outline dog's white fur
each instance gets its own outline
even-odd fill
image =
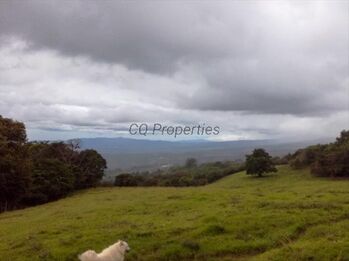
[[[82,261],[124,261],[124,257],[126,252],[127,252],[131,249],[130,248],[127,242],[119,240],[119,241],[105,249],[100,253],[98,254],[93,250],[89,250],[79,255],[79,259]]]

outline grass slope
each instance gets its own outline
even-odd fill
[[[90,248],[100,250],[119,239],[124,239],[128,241],[132,249],[126,260],[259,260],[349,260],[349,180],[332,180],[310,177],[308,171],[294,171],[285,166],[279,168],[278,174],[264,178],[255,178],[247,176],[243,173],[234,174],[208,186],[192,188],[107,188],[91,189],[62,200],[33,208],[0,214],[0,261],[75,260],[78,253]]]

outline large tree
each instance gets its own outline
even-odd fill
[[[28,145],[32,164],[32,184],[28,194],[24,200],[24,203],[31,205],[40,204],[61,198],[65,196],[70,192],[74,190],[75,177],[73,172],[73,168],[71,164],[74,152],[70,150],[68,146],[61,142],[57,143],[41,142],[39,143],[32,143]]]
[[[78,141],[62,142],[37,142],[27,143],[25,124],[0,116],[0,212],[22,206],[39,204],[54,200],[63,197],[73,190],[96,186],[102,178],[106,167],[106,161],[96,150],[80,150]]]
[[[257,175],[261,177],[263,173],[276,172],[277,170],[274,164],[271,156],[263,149],[255,149],[252,154],[248,155],[246,155],[246,173],[249,175]]]
[[[75,178],[72,170],[70,166],[56,159],[45,158],[39,160],[35,162],[34,167],[32,173],[33,183],[30,190],[30,195],[29,193],[24,202],[30,205],[40,204],[59,199],[65,196],[69,193],[73,191]]]
[[[60,142],[40,142],[40,143],[30,143],[30,153],[32,165],[32,185],[29,193],[25,200],[25,204],[35,205],[58,199],[65,196],[74,190],[92,187],[97,185],[102,178],[106,167],[106,161],[99,153],[94,150],[80,150],[79,145],[70,142],[66,143]]]
[[[76,166],[75,170],[76,176],[75,185],[77,189],[92,187],[96,186],[102,178],[104,174],[104,171],[107,167],[106,161],[97,151],[90,149],[81,151],[78,155],[75,162]]]
[[[9,209],[16,208],[23,197],[24,197],[27,192],[30,185],[30,162],[28,156],[28,152],[26,144],[26,133],[24,124],[7,118],[0,117],[0,212]]]

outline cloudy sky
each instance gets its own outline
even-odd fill
[[[220,126],[222,131],[217,139],[262,139],[266,138],[311,139],[334,136],[341,130],[349,127],[349,91],[348,60],[349,10],[348,1],[191,1],[32,1],[11,1],[1,0],[0,5],[0,115],[26,122],[30,139],[56,139],[103,136],[129,136],[126,131],[131,122],[142,122],[181,125],[193,125],[201,123]]]

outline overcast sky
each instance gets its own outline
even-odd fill
[[[133,122],[191,125],[202,123],[221,126],[222,133],[217,139],[263,139],[267,138],[312,139],[335,136],[343,129],[349,129],[349,92],[348,59],[349,11],[348,1],[192,1],[119,1],[11,1],[1,0],[0,5],[0,115],[25,122],[30,139],[61,139],[77,137],[116,136],[127,136],[128,125]]]

